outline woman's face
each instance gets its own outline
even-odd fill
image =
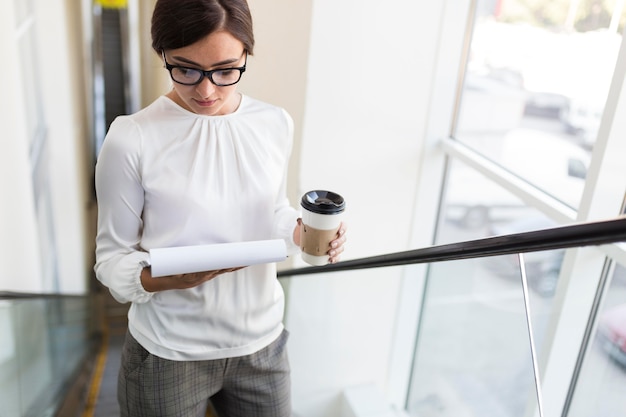
[[[181,48],[164,50],[164,56],[168,64],[182,66],[195,69],[208,70],[231,68],[243,66],[246,58],[243,43],[234,37],[229,32],[219,31],[211,34],[193,44]],[[182,107],[192,112],[203,115],[225,115],[233,112],[238,108],[240,101],[240,95],[236,93],[236,84],[228,86],[216,86],[207,77],[203,77],[200,83],[195,85],[184,85],[172,81],[173,89],[167,96]]]

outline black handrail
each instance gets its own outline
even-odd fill
[[[88,294],[83,295],[79,294],[73,294],[51,293],[40,293],[20,292],[4,291],[0,291],[0,299],[3,300],[31,299],[56,299],[60,298],[69,299],[74,299],[85,298],[89,296]]]
[[[413,264],[447,261],[548,250],[600,245],[626,241],[626,216],[621,216],[610,220],[579,223],[540,230],[525,232],[441,245],[412,250],[345,261],[324,266],[308,267],[279,271],[277,277],[289,277],[312,274]]]

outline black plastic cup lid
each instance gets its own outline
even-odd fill
[[[302,207],[311,212],[322,214],[339,214],[345,210],[345,202],[343,197],[333,192],[322,190],[314,190],[306,193],[302,196],[301,203]]]

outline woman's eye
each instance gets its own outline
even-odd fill
[[[182,74],[183,75],[190,78],[195,78],[198,76],[199,72],[199,71],[194,69],[188,68],[183,68],[185,67],[181,68]]]
[[[191,79],[195,79],[199,77],[200,72],[198,70],[190,68],[182,67],[175,67],[174,70],[173,75],[178,78],[182,79],[183,78]]]

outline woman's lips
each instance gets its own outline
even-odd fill
[[[204,107],[209,107],[214,105],[217,101],[218,100],[194,100],[199,106]]]

